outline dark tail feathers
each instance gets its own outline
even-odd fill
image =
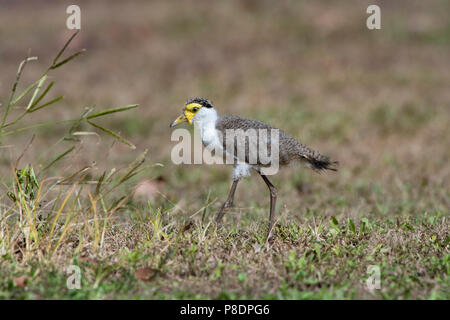
[[[294,153],[296,157],[298,157],[309,164],[310,167],[317,172],[321,172],[325,170],[338,171],[337,167],[339,163],[336,161],[331,161],[329,157],[325,156],[314,150],[302,144],[298,143],[298,144]]]
[[[328,157],[324,156],[319,156],[321,157],[313,158],[306,158],[307,162],[311,165],[312,169],[318,172],[322,172],[324,170],[338,171],[337,167],[339,163],[337,162],[339,161],[331,161]]]

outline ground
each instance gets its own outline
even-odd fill
[[[0,220],[0,297],[18,299],[173,299],[177,298],[236,299],[449,299],[450,115],[449,64],[450,44],[449,3],[445,1],[378,2],[382,13],[382,29],[371,31],[365,27],[367,1],[277,1],[246,1],[197,2],[184,0],[175,6],[166,1],[125,3],[118,1],[80,2],[83,28],[68,48],[65,57],[85,47],[87,52],[48,74],[55,84],[50,97],[65,96],[60,102],[24,118],[21,127],[48,120],[78,118],[86,106],[96,111],[137,103],[140,107],[112,115],[98,122],[118,133],[137,146],[133,149],[88,124],[79,125],[78,132],[96,132],[67,140],[70,125],[52,125],[0,136],[0,173],[2,177]],[[239,184],[234,208],[224,217],[224,225],[218,229],[212,222],[231,185],[231,168],[222,166],[172,164],[169,125],[178,115],[186,100],[198,96],[212,99],[219,113],[226,113],[268,122],[339,162],[339,171],[319,174],[301,166],[284,169],[271,179],[278,188],[277,217],[273,243],[265,243],[270,195],[262,180],[255,175]],[[8,101],[19,63],[29,54],[40,58],[27,64],[18,91],[39,77],[73,32],[65,29],[66,3],[62,1],[0,2],[0,38],[0,90],[1,116]],[[28,164],[35,168],[37,184],[15,181],[14,166],[21,170]],[[73,280],[71,266],[80,267],[80,289],[66,285]],[[52,161],[73,145],[76,149],[52,165]],[[374,284],[379,269],[379,287],[370,291],[366,280]],[[24,197],[14,200],[8,196],[8,190]],[[24,109],[19,104],[10,117]],[[144,164],[139,158],[147,148]],[[60,185],[54,181],[68,178]]]

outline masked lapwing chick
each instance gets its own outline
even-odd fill
[[[277,169],[297,162],[302,162],[317,172],[328,170],[337,171],[336,167],[338,163],[304,145],[282,131],[262,122],[229,115],[219,116],[210,100],[203,98],[195,98],[187,101],[182,113],[170,126],[173,127],[183,122],[188,122],[198,128],[203,143],[208,149],[213,150],[216,156],[221,154],[226,163],[234,165],[232,180],[232,185],[227,199],[221,207],[215,220],[219,224],[227,210],[232,207],[237,184],[241,178],[249,176],[252,169],[262,177],[270,192],[270,211],[267,238],[271,238],[274,221],[275,207],[277,196],[277,189],[269,180],[268,175],[276,173]]]

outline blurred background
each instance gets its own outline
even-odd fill
[[[445,0],[415,1],[178,1],[176,5],[167,1],[0,1],[0,100],[4,107],[7,102],[19,63],[30,53],[40,59],[27,65],[21,88],[35,80],[50,64],[54,56],[73,32],[66,29],[66,7],[77,3],[81,9],[81,32],[69,48],[66,55],[86,47],[87,52],[49,75],[55,80],[54,95],[64,94],[65,99],[45,112],[34,115],[43,119],[69,119],[80,115],[86,107],[94,106],[98,110],[136,103],[139,109],[110,117],[102,124],[117,131],[137,145],[137,150],[132,150],[106,136],[83,137],[76,150],[54,175],[63,175],[67,167],[78,168],[96,162],[99,169],[124,166],[145,149],[149,149],[147,173],[139,178],[140,194],[158,199],[161,195],[192,212],[203,206],[206,197],[224,199],[229,187],[231,169],[220,166],[175,166],[170,160],[171,143],[169,124],[179,113],[187,99],[198,96],[212,99],[219,113],[258,119],[281,128],[304,143],[341,162],[338,174],[319,175],[297,168],[282,171],[274,180],[280,191],[279,205],[282,218],[292,219],[305,213],[306,207],[320,210],[325,215],[338,211],[350,217],[364,213],[413,214],[430,210],[448,212],[450,179],[450,67],[450,2]],[[43,165],[36,156],[47,159],[65,148],[63,143],[49,149],[68,128],[64,125],[49,128],[27,131],[2,141],[0,157],[0,174],[10,174],[11,164],[21,153],[33,133],[37,136],[21,161],[38,167]],[[264,184],[255,177],[242,183],[242,192],[237,195],[237,206],[265,218],[267,196]],[[371,3],[381,6],[381,30],[368,30],[366,9]],[[163,167],[150,167],[160,162]],[[262,207],[254,208],[257,201]]]

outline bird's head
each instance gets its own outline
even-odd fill
[[[202,98],[195,98],[187,101],[181,115],[171,123],[170,127],[173,127],[179,124],[187,121],[190,124],[197,119],[205,118],[214,113],[215,114],[214,108],[212,104],[208,99]]]

